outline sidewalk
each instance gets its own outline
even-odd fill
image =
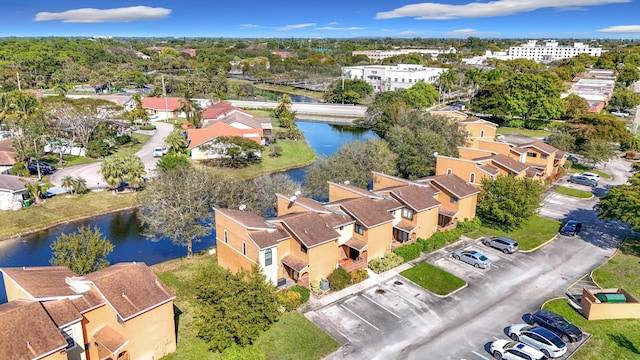
[[[303,313],[318,310],[342,299],[374,286],[380,283],[384,283],[390,279],[396,277],[399,273],[425,261],[433,261],[444,256],[449,253],[466,247],[475,241],[475,240],[463,235],[458,241],[443,248],[427,253],[421,253],[420,257],[382,273],[376,274],[368,268],[369,278],[357,284],[352,285],[340,291],[334,292],[320,296],[312,294],[307,306],[302,311]]]

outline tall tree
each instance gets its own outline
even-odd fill
[[[140,187],[144,180],[143,178],[146,172],[144,164],[140,158],[135,155],[132,154],[128,155],[114,155],[106,157],[101,164],[100,172],[103,176],[109,187],[114,190],[120,187],[121,184],[126,183],[133,188],[136,189]]]
[[[608,161],[615,157],[615,151],[611,143],[602,139],[594,138],[585,142],[582,146],[581,153],[584,157],[586,161],[594,167],[601,163],[607,162]]]
[[[570,119],[575,118],[584,114],[589,111],[589,105],[586,99],[575,94],[570,94],[564,99],[565,105],[565,111],[562,117],[566,119]]]
[[[212,217],[211,205],[215,203],[211,193],[215,187],[212,183],[212,178],[204,169],[187,167],[182,166],[166,171],[161,172],[147,187],[147,191],[139,195],[139,205],[141,209],[139,214],[141,221],[145,228],[145,235],[156,242],[162,239],[170,239],[176,244],[187,247],[187,258],[191,258],[193,253],[192,247],[193,241],[199,241],[201,237],[209,235],[211,231],[210,221]]]
[[[556,78],[547,73],[539,74],[530,74],[524,73],[514,75],[506,81],[506,88],[505,99],[507,112],[509,115],[521,117],[525,120],[530,119],[534,119],[551,120],[560,118],[564,111],[565,104],[560,97],[563,90],[562,83]]]
[[[586,113],[576,118],[568,120],[566,124],[569,126],[569,131],[580,143],[590,139],[602,139],[611,142],[623,142],[628,141],[630,134],[623,121],[616,117],[610,114],[602,114]]]
[[[433,105],[437,103],[439,96],[437,89],[431,84],[427,84],[423,81],[419,81],[410,88],[406,90],[407,99],[409,104],[413,107],[417,109],[425,108]]]
[[[541,186],[536,182],[528,178],[520,179],[510,176],[499,176],[495,179],[485,178],[482,181],[482,190],[479,195],[477,209],[477,213],[483,224],[507,231],[519,228],[525,220],[534,215],[536,210],[540,205],[542,190]]]
[[[52,254],[50,261],[51,265],[64,266],[81,276],[109,266],[109,262],[106,258],[114,250],[114,245],[105,237],[104,237],[97,226],[92,229],[89,225],[78,227],[76,232],[68,234],[63,233],[51,244]]]
[[[601,219],[608,219],[621,221],[630,224],[634,231],[640,231],[640,176],[637,172],[629,178],[628,184],[615,186],[608,190],[605,196],[601,198],[595,208],[600,211],[598,215]]]

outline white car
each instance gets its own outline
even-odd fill
[[[544,353],[530,346],[523,343],[507,340],[499,339],[492,342],[490,348],[491,353],[495,359],[510,360],[543,360],[547,359]]]
[[[613,115],[618,117],[622,117],[624,118],[628,116],[630,114],[622,112],[615,111],[611,113]]]
[[[565,342],[561,340],[558,336],[549,330],[541,327],[524,324],[517,324],[509,326],[507,333],[511,339],[527,344],[541,351],[547,358],[557,358],[563,356],[567,350],[567,346]]]
[[[597,174],[592,172],[583,172],[581,175],[588,178],[593,180],[597,182],[599,182],[600,178],[601,177]]]
[[[164,154],[164,149],[161,147],[155,147],[153,150],[153,156],[156,157],[162,157],[165,153]]]

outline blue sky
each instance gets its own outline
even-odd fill
[[[442,0],[438,2],[421,2],[417,0],[366,0],[278,1],[164,0],[147,1],[141,0],[82,1],[74,0],[49,1],[35,0],[3,0],[0,6],[0,36],[57,36],[214,37],[341,38],[364,37],[446,37],[465,38],[471,36],[517,38],[640,38],[640,0],[496,0],[492,1]]]

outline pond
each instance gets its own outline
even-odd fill
[[[97,226],[105,237],[115,245],[114,251],[107,258],[112,263],[138,261],[151,265],[186,255],[186,247],[175,245],[169,240],[153,242],[140,234],[140,225],[135,210],[127,210],[107,214],[75,222],[67,223],[20,238],[0,241],[0,267],[41,266],[49,265],[51,254],[50,246],[61,233],[70,233],[76,231],[77,227],[84,225]],[[304,132],[306,140],[319,157],[331,155],[337,151],[342,144],[354,141],[364,141],[377,137],[373,132],[359,128],[330,125],[321,123],[297,122],[298,127]],[[205,250],[215,245],[215,229],[211,235],[193,244],[194,252]],[[309,167],[292,170],[286,172],[292,179],[302,182]],[[0,304],[6,301],[4,286],[0,276]]]

